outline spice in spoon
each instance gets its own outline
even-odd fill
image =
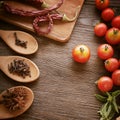
[[[16,60],[12,60],[14,61],[9,64],[8,65],[8,69],[11,74],[13,74],[23,77],[21,78],[25,78],[27,76],[31,77],[31,75],[30,68],[28,64],[23,61],[25,60],[21,59],[20,60],[14,59]]]
[[[2,99],[3,98],[0,102],[0,104],[2,104],[11,112],[18,110],[19,110],[25,107],[27,96],[27,92],[25,88],[23,87],[15,87],[14,89],[10,89],[6,90],[6,93],[2,95]]]
[[[27,41],[23,41],[21,40],[17,37],[17,33],[16,32],[14,33],[15,39],[15,45],[20,46],[24,48],[27,48]]]
[[[25,86],[15,86],[10,88],[9,88],[0,93],[0,120],[14,118],[22,114],[29,109],[32,104],[34,99],[34,95],[33,91],[29,88]]]

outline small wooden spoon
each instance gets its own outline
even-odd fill
[[[32,104],[34,99],[34,95],[32,90],[30,88],[23,86],[17,86],[15,87],[10,88],[7,90],[13,90],[17,88],[20,89],[18,88],[25,90],[26,93],[25,106],[21,109],[14,111],[9,111],[8,108],[6,108],[4,104],[0,104],[0,119],[4,119],[13,118],[18,116],[22,114],[27,110],[29,109],[29,108]],[[0,95],[0,101],[3,100],[3,95],[5,95],[7,91],[6,89],[5,91],[3,91]]]
[[[30,60],[24,57],[16,56],[0,56],[0,68],[7,76],[16,81],[25,83],[34,81],[39,77],[40,73],[38,68],[36,64]],[[11,72],[8,70],[8,64],[9,66],[12,62],[13,63],[14,60],[24,60],[24,64],[25,62],[30,68],[30,72],[31,76],[25,76],[25,78],[23,78],[23,77],[16,74],[9,73]]]
[[[14,31],[4,30],[0,30],[0,36],[5,42],[8,46],[16,52],[22,54],[27,55],[35,53],[38,49],[38,44],[35,38],[31,35],[25,32],[19,31]],[[21,47],[19,44],[19,46],[15,44],[16,38],[17,37],[20,41],[25,42],[27,42],[26,47],[27,48]]]

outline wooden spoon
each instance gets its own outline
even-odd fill
[[[39,77],[40,73],[38,68],[36,64],[30,60],[24,57],[16,56],[0,56],[0,68],[7,76],[16,81],[25,83],[34,81]],[[21,76],[20,76],[17,74],[10,73],[9,69],[8,71],[8,67],[12,62],[12,65],[14,60],[23,60],[25,64],[26,63],[30,68],[30,75],[32,76],[25,76],[25,78],[24,78]]]
[[[0,104],[0,119],[4,119],[13,118],[18,116],[22,114],[27,110],[29,109],[29,108],[32,104],[34,99],[34,95],[32,90],[30,88],[23,86],[18,86],[10,88],[7,90],[3,91],[0,95],[0,101],[4,100],[3,99],[3,95],[5,95],[9,89],[10,92],[10,90],[14,91],[12,90],[19,89],[17,90],[23,89],[25,91],[26,95],[25,101],[25,105],[26,106],[22,107],[22,109],[17,110],[13,111],[9,111],[8,108],[6,108],[4,104]]]
[[[38,44],[35,38],[31,35],[25,32],[19,31],[14,31],[4,30],[0,30],[0,36],[10,48],[14,50],[15,52],[26,55],[32,54],[36,52],[38,48]],[[23,47],[19,45],[19,46],[15,44],[16,40],[16,36],[17,38],[17,39],[21,41],[22,42],[27,42],[26,44],[26,48]]]

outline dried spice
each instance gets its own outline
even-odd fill
[[[39,5],[37,4],[42,5],[43,4],[43,0],[13,0],[16,1],[29,3],[33,5]]]
[[[54,10],[58,9],[63,3],[63,0],[59,0],[61,1],[51,7],[43,9],[36,10],[32,11],[34,10],[30,11],[25,10],[27,11],[25,11],[21,9],[17,8],[19,9],[15,8],[12,8],[9,4],[5,3],[3,5],[5,10],[10,13],[22,16],[29,17],[43,16]]]
[[[48,6],[45,2],[46,1],[40,0],[12,0],[13,1],[23,2],[24,3],[28,4],[33,5],[39,8],[39,7],[43,7],[44,8]],[[11,0],[2,0],[3,1],[11,1]]]
[[[16,60],[12,60],[14,61],[12,62],[8,65],[8,69],[10,73],[15,74],[24,78],[27,76],[31,77],[30,67],[25,63],[23,59],[21,60],[20,60],[14,59]]]
[[[65,0],[58,0],[60,1],[56,4],[52,6],[47,5],[43,0],[25,0],[25,2],[30,3],[32,3],[32,7],[33,5],[37,6],[35,5],[40,5],[39,9],[38,10],[34,10],[30,11],[24,10],[17,8],[15,8],[7,3],[4,3],[3,6],[4,8],[7,12],[21,16],[28,17],[34,17],[33,23],[33,27],[37,34],[41,35],[45,34],[49,34],[47,33],[51,32],[53,24],[53,20],[58,20],[62,22],[62,21],[69,22],[74,21],[76,19],[79,12],[80,11],[75,12],[78,13],[71,19],[70,19],[64,14],[59,13],[57,10],[59,8],[60,8],[64,1]],[[40,25],[41,22],[48,22],[48,26],[46,30],[44,31],[41,30]],[[20,3],[20,0],[12,0],[15,1],[19,1]],[[79,9],[79,6],[78,7]]]
[[[48,34],[51,30],[53,25],[53,21],[50,15],[49,14],[45,16],[39,16],[34,19],[33,23],[33,27],[35,31],[39,34]],[[47,28],[47,30],[43,31],[41,30],[39,24],[41,22],[49,22],[49,24]]]
[[[25,108],[25,105],[27,97],[27,93],[26,89],[21,87],[17,87],[17,88],[7,90],[5,94],[2,95],[3,99],[3,100],[0,101],[0,104],[6,105],[5,106],[8,110],[12,112],[13,111],[19,110],[23,108],[24,106]]]
[[[33,27],[36,32],[41,35],[42,34],[48,34],[51,30],[53,26],[53,21],[55,20],[59,20],[67,22],[69,22],[73,21],[77,18],[79,10],[78,12],[79,8],[79,5],[77,8],[77,10],[75,16],[72,18],[71,19],[69,18],[64,14],[55,13],[44,15],[46,16],[40,16],[36,17],[33,21]],[[49,24],[46,31],[42,31],[40,28],[40,25],[38,25],[42,22],[49,22]]]
[[[27,48],[27,41],[23,41],[21,40],[17,37],[17,33],[16,32],[14,33],[15,39],[15,45],[20,46],[24,48]]]
[[[46,8],[48,6],[45,1],[41,0],[17,0],[15,1],[23,2],[27,4],[29,4],[33,6],[33,5],[37,7],[38,8]]]

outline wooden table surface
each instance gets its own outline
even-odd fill
[[[100,16],[96,10],[94,0],[86,0],[82,8],[81,12],[77,21],[70,40],[66,43],[62,43],[54,41],[44,37],[39,37],[31,33],[37,40],[39,45],[38,52],[33,55],[25,56],[33,61],[37,64],[39,68],[41,73],[40,77],[37,81],[27,84],[20,83],[16,82],[9,78],[0,70],[0,92],[10,87],[19,85],[23,85],[27,86],[32,89],[35,95],[34,101],[30,109],[20,116],[11,120],[98,120],[99,116],[97,112],[101,106],[100,102],[96,100],[94,94],[99,92],[95,84],[94,83],[100,76],[108,74],[105,69],[103,65],[103,61],[98,58],[96,52],[97,48],[101,43],[105,43],[104,39],[100,39],[94,35],[93,28],[94,24],[100,19]],[[73,48],[79,44],[84,44],[88,46],[91,50],[91,56],[89,61],[85,64],[80,64],[73,61],[71,53]],[[0,38],[0,55],[3,56],[16,55],[20,55],[12,51]],[[22,29],[12,25],[0,20],[0,29],[13,29],[22,30]],[[111,0],[111,6],[116,8],[120,7],[120,0]]]

